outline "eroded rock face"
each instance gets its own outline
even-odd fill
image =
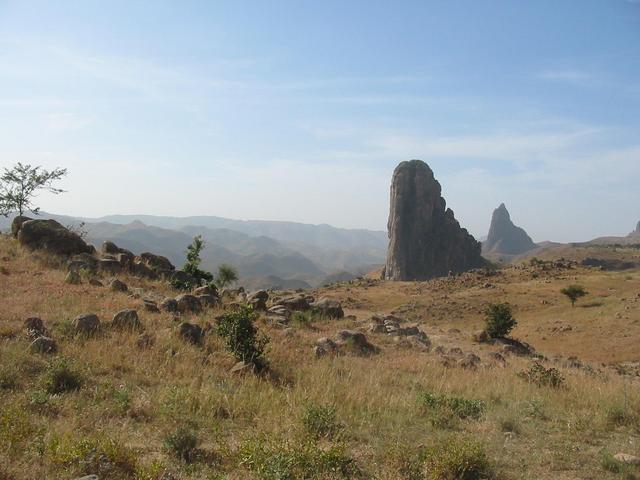
[[[637,225],[635,230],[628,235],[630,236],[639,236],[640,238],[640,220]]]
[[[510,215],[503,202],[493,213],[489,233],[487,239],[482,246],[482,250],[487,253],[518,254],[523,253],[531,250],[537,247],[525,230],[513,224],[510,218]]]
[[[441,187],[428,165],[420,160],[412,160],[400,163],[394,172],[391,187],[391,197],[388,230],[390,239],[385,274],[386,279],[407,281],[416,280],[425,280],[440,276],[461,272],[482,266],[484,262],[480,254],[481,246],[456,220],[451,209],[446,208],[446,202],[441,196]]]

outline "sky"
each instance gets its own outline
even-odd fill
[[[627,235],[640,219],[640,0],[545,0],[293,1],[59,1],[0,0],[0,168],[20,162],[68,169],[63,196],[42,195],[36,200],[43,210],[60,214],[95,217],[108,214],[213,215],[243,219],[287,220],[352,228],[386,229],[391,175],[398,162],[416,158],[428,162],[442,186],[443,195],[463,226],[479,238],[486,235],[493,209],[504,201],[515,223],[525,228],[535,240],[580,241],[603,235]]]

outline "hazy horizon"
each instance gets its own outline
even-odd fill
[[[599,236],[627,235],[640,219],[640,114],[640,2],[633,0],[530,1],[454,2],[285,2],[256,3],[212,2],[0,2],[0,168],[20,162],[69,169],[69,175],[59,186],[69,191],[61,196],[40,195],[37,203],[43,210],[69,216],[98,217],[116,214],[179,216],[211,215],[228,218],[287,221],[386,231],[391,175],[398,162],[415,158],[428,162],[442,186],[443,195],[463,226],[479,239],[487,233],[493,210],[504,201],[515,223],[524,228],[535,241],[585,241]]]

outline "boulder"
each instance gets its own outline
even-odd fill
[[[197,299],[203,307],[215,307],[218,303],[218,297],[211,294],[202,294],[196,296]]]
[[[340,319],[344,317],[344,312],[342,308],[341,303],[337,300],[329,298],[323,297],[313,303],[313,309],[318,312],[322,315],[329,318]]]
[[[420,281],[455,273],[462,272],[485,265],[480,253],[481,245],[457,221],[452,210],[446,208],[446,202],[441,196],[441,187],[428,165],[419,159],[400,163],[394,171],[391,188],[390,211],[388,225],[389,245],[385,273],[387,280]]]
[[[329,354],[334,354],[338,351],[338,346],[333,340],[323,337],[316,340],[314,347],[314,354],[316,358],[319,358]]]
[[[143,299],[143,303],[146,311],[153,313],[159,313],[160,311],[157,304],[154,300],[148,299],[144,298],[146,299]]]
[[[336,344],[341,348],[345,346],[354,349],[357,353],[366,354],[374,353],[378,350],[374,345],[370,344],[363,333],[352,330],[342,330],[337,333],[337,339]]]
[[[71,255],[83,253],[92,253],[94,249],[88,245],[78,234],[69,230],[53,219],[45,220],[37,219],[39,220],[27,220],[22,223],[18,233],[18,240],[22,246],[32,249],[44,250],[54,254],[63,255]]]
[[[167,272],[174,271],[175,267],[166,257],[158,255],[148,252],[144,252],[139,255],[140,262],[146,264],[148,267],[157,272]]]
[[[160,310],[173,313],[178,312],[178,302],[173,298],[165,298],[160,304]]]
[[[158,278],[158,275],[149,267],[145,264],[140,262],[135,262],[135,259],[133,263],[129,265],[129,271],[134,275],[138,277],[146,278],[154,280]]]
[[[23,223],[30,220],[34,220],[31,218],[26,216],[22,216],[18,215],[13,220],[11,226],[11,233],[14,238],[18,237],[19,230],[21,229]]]
[[[133,309],[126,309],[120,311],[115,314],[112,320],[112,327],[122,330],[142,330],[142,325],[138,315],[137,311]]]
[[[125,283],[118,279],[113,279],[109,284],[109,289],[116,292],[126,292],[128,291],[128,287]]]
[[[305,311],[311,308],[310,302],[313,302],[313,297],[302,295],[294,295],[296,296],[291,296],[280,299],[276,302],[276,305],[280,305],[285,307],[291,311]]]
[[[487,240],[482,243],[482,251],[487,253],[516,255],[532,250],[537,246],[523,229],[513,224],[511,220],[510,215],[503,202],[493,213]]]
[[[116,274],[122,272],[122,266],[119,261],[114,258],[102,258],[98,260],[98,266],[99,270],[108,274]]]
[[[52,354],[57,352],[57,344],[52,338],[41,336],[33,340],[29,347],[29,351],[36,353],[48,354]]]
[[[195,345],[200,345],[202,342],[204,336],[204,332],[200,326],[186,322],[183,322],[179,327],[179,334],[182,338],[191,343]]]
[[[83,314],[76,317],[73,321],[73,326],[76,333],[83,334],[90,334],[94,333],[99,329],[100,323],[98,316],[94,314]]]
[[[472,353],[469,353],[463,357],[465,358],[460,359],[457,363],[459,367],[463,368],[472,369],[476,369],[481,362],[481,359],[476,355]]]
[[[628,454],[623,453],[619,453],[614,455],[614,459],[625,464],[629,465],[633,465],[637,466],[640,465],[640,457]]]
[[[258,310],[267,311],[267,302],[269,298],[269,294],[264,290],[259,290],[248,295],[247,300],[248,304],[252,306],[254,310]]]
[[[168,281],[172,282],[176,282],[184,285],[190,288],[190,286],[198,284],[197,279],[188,273],[181,270],[171,271],[167,270],[165,271],[159,271],[159,273],[165,277]]]
[[[202,295],[212,295],[217,297],[218,295],[217,289],[215,286],[209,285],[205,285],[207,286],[202,286],[195,289],[193,293],[193,294],[197,296]]]
[[[176,297],[177,306],[177,310],[181,313],[198,313],[202,311],[202,305],[199,299],[193,295],[189,294],[183,294]]]
[[[105,241],[101,247],[101,253],[104,255],[113,255],[124,254],[133,258],[134,256],[132,252],[126,249],[121,248],[111,241]]]

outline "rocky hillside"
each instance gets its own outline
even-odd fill
[[[129,254],[110,245],[94,253],[78,242],[50,242],[29,225],[19,240],[0,235],[0,459],[0,479],[76,478],[168,480],[224,478],[233,479],[537,479],[634,478],[640,449],[640,367],[637,346],[640,335],[640,270],[605,271],[568,260],[538,261],[494,270],[479,270],[423,282],[351,281],[302,293],[293,291],[249,292],[202,288],[192,292],[173,291],[163,279],[168,266],[159,256]],[[224,323],[243,305],[252,305],[259,315],[254,322],[258,338],[269,337],[260,371],[238,359]],[[489,302],[510,302],[517,324],[508,338],[487,339],[483,311]],[[559,290],[572,283],[582,284],[589,293],[573,307]],[[69,245],[84,252],[71,254]],[[156,269],[156,276],[139,274]]]

